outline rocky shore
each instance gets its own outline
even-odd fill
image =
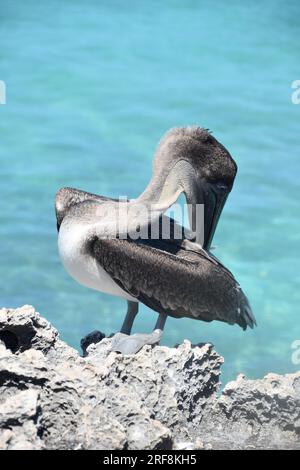
[[[187,341],[174,348],[145,346],[137,355],[121,355],[110,351],[111,340],[106,338],[99,342],[88,346],[84,357],[60,340],[56,330],[29,305],[16,309],[0,309],[0,449],[216,449],[255,449],[260,448],[300,449],[300,372],[283,376],[270,373],[261,380],[247,380],[243,375],[228,384],[219,396],[220,372],[223,360],[209,343],[193,346]]]

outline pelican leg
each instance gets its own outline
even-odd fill
[[[160,313],[155,326],[154,331],[157,330],[161,330],[162,333],[166,322],[167,316],[166,314],[162,313]]]
[[[160,340],[161,340],[167,316],[167,315],[161,313],[158,318],[154,330],[149,334],[138,334],[128,335],[123,333],[122,331],[114,336],[112,340],[112,350],[124,354],[134,354],[138,352],[143,346],[148,345],[152,345],[159,344]],[[126,322],[128,313],[127,313],[124,324]],[[132,321],[133,324],[134,317]],[[135,317],[137,311],[134,316]]]
[[[138,312],[138,302],[128,301],[127,300],[128,310],[127,308],[127,313],[125,318],[121,329],[120,332],[127,335],[130,335],[132,329],[133,323]]]

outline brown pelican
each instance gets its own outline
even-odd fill
[[[198,243],[182,238],[178,240],[172,234],[169,238],[147,239],[116,238],[113,231],[116,217],[114,210],[118,204],[116,201],[78,190],[63,187],[56,196],[56,209],[59,252],[65,268],[74,279],[87,287],[121,297],[128,301],[128,311],[120,333],[115,336],[114,349],[126,353],[136,352],[145,344],[150,344],[159,341],[167,316],[188,317],[205,321],[219,320],[232,324],[236,323],[244,329],[254,326],[255,320],[246,297],[230,272],[212,255],[208,252],[217,223],[228,194],[232,187],[237,168],[235,162],[225,148],[204,129],[193,127],[172,129],[161,141],[155,154],[152,179],[144,192],[136,199],[122,204],[126,210],[130,209],[132,226],[148,226],[149,219],[139,215],[139,204],[145,205],[161,218],[161,214],[176,201],[180,193],[184,193],[188,203],[192,204],[191,225],[195,229],[195,204],[204,204],[204,214],[205,218],[203,248]],[[138,301],[143,303],[160,314],[153,333],[149,335],[130,335],[133,322],[138,310]]]

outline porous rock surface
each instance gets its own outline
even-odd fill
[[[145,346],[137,355],[122,355],[111,351],[111,339],[107,338],[86,348],[84,357],[60,340],[56,330],[29,305],[16,309],[0,309],[0,449],[191,449],[300,448],[300,372],[283,376],[271,374],[260,380],[248,380],[242,376],[227,385],[222,394],[218,397],[220,369],[223,361],[210,344],[192,346],[187,340],[175,348]]]

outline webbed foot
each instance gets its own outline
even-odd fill
[[[160,329],[155,329],[152,333],[148,334],[137,334],[129,335],[122,333],[117,333],[113,336],[112,341],[112,351],[119,352],[123,354],[134,354],[141,350],[144,345],[154,345],[159,343],[162,337],[163,331]]]

